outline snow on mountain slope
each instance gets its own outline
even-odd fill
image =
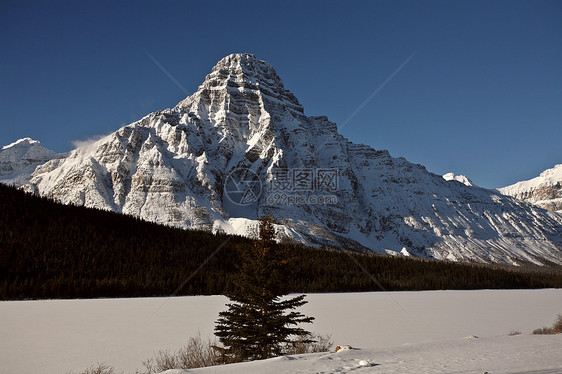
[[[527,181],[522,181],[509,186],[497,189],[503,194],[514,197],[534,204],[542,208],[555,211],[562,211],[562,164],[557,164],[553,168],[543,171],[539,176]]]
[[[226,231],[243,235],[253,235],[256,217],[272,213],[280,222],[278,230],[291,239],[310,244],[399,253],[439,259],[516,263],[520,261],[562,263],[562,218],[494,191],[450,182],[403,158],[392,158],[387,151],[351,143],[337,132],[337,126],[325,117],[307,117],[295,96],[286,89],[273,67],[249,54],[233,54],[222,59],[212,70],[198,90],[173,108],[155,112],[85,147],[78,148],[64,158],[50,161],[38,167],[26,188],[68,204],[78,204],[130,214],[152,221],[179,227]],[[255,191],[245,187],[243,196],[251,191],[256,198],[245,204],[233,201],[228,188],[241,186],[261,187]],[[232,183],[233,172],[243,170],[242,179]],[[321,176],[335,183],[317,184]],[[288,190],[278,190],[285,181],[290,181]],[[245,180],[252,174],[256,180]]]
[[[63,157],[63,156],[45,148],[37,141],[30,138],[24,138],[5,146],[0,151],[0,182],[6,184],[22,185],[28,182],[31,175],[37,166],[55,158]]]
[[[463,175],[457,175],[451,172],[450,172],[443,175],[443,178],[448,181],[456,181],[462,183],[467,186],[474,186],[473,182],[467,177]]]

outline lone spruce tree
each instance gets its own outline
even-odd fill
[[[244,250],[241,267],[238,275],[234,282],[235,290],[226,294],[229,298],[228,310],[220,313],[214,330],[224,347],[220,349],[226,362],[232,362],[268,358],[281,355],[295,342],[295,338],[300,337],[301,342],[313,342],[305,339],[309,332],[297,326],[300,323],[312,323],[313,319],[293,310],[305,304],[304,295],[282,300],[281,297],[288,294],[289,263],[286,252],[279,246],[274,245],[275,232],[272,217],[259,219],[259,237],[251,248]]]

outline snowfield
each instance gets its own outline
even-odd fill
[[[562,373],[562,335],[548,336],[529,335],[535,328],[551,326],[558,314],[562,313],[562,290],[502,290],[319,294],[307,295],[308,304],[301,308],[303,313],[317,318],[309,330],[324,334],[331,334],[336,345],[348,344],[356,349],[346,351],[292,356],[256,362],[192,370],[187,372],[217,373],[342,372],[426,373],[517,373],[521,372]],[[203,337],[211,336],[218,312],[222,310],[227,299],[223,295],[168,298],[22,301],[0,302],[0,373],[56,373],[77,372],[97,363],[106,362],[120,372],[132,372],[142,368],[142,362],[160,349],[177,349],[199,331]],[[508,336],[511,330],[521,331],[522,335]],[[167,373],[184,373],[176,370]]]
[[[299,355],[225,366],[186,370],[168,370],[163,373],[170,374],[197,373],[236,373],[244,374],[257,373],[344,373],[348,372],[359,373],[492,373],[525,373],[541,374],[562,372],[562,360],[561,356],[562,335],[556,336],[523,336],[476,339],[460,339],[435,343],[428,343],[400,346],[387,349],[371,349],[344,351],[336,353]]]

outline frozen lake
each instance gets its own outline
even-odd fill
[[[0,302],[0,373],[65,373],[72,370],[78,371],[98,362],[105,362],[115,367],[117,372],[131,372],[142,367],[142,361],[152,356],[153,352],[163,349],[177,349],[199,331],[203,337],[211,336],[218,312],[222,310],[227,299],[222,296],[195,296],[189,297],[125,299],[19,301]],[[311,294],[307,296],[308,304],[301,308],[302,313],[316,317],[314,324],[304,327],[321,334],[331,334],[335,344],[347,344],[368,350],[382,350],[407,344],[427,343],[431,345],[472,335],[482,338],[504,337],[513,329],[528,335],[535,328],[552,325],[557,315],[562,313],[562,289],[538,290],[425,291],[421,292]]]

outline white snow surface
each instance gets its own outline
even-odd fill
[[[300,309],[304,314],[317,317],[309,330],[324,334],[332,334],[334,345],[351,345],[354,349],[348,351],[292,356],[256,362],[187,371],[217,373],[313,373],[320,372],[443,373],[512,373],[536,370],[562,370],[562,336],[533,336],[529,333],[536,328],[552,325],[558,313],[562,313],[562,289],[545,289],[537,290],[426,291],[420,292],[310,294],[305,298],[310,302]],[[176,350],[199,331],[204,338],[211,336],[216,318],[227,300],[224,296],[195,296],[168,298],[19,301],[0,301],[0,373],[54,373],[77,372],[97,363],[106,362],[120,372],[132,372],[142,368],[142,362],[161,349]],[[523,335],[507,336],[511,330],[519,330]],[[360,365],[361,360],[371,363],[370,367]]]
[[[17,148],[22,146],[27,148],[27,147],[35,145],[40,145],[39,141],[27,137],[18,140],[12,143],[2,147],[2,150],[4,150],[12,148]]]
[[[467,177],[463,175],[457,175],[452,172],[450,172],[443,175],[443,179],[447,181],[449,181],[453,180],[462,183],[467,186],[472,186],[474,185],[472,181]]]
[[[562,210],[562,164],[556,164],[553,168],[543,171],[539,176],[529,180],[520,182],[498,189],[502,194],[514,197],[534,204],[542,208],[557,211]]]
[[[279,221],[278,232],[292,240],[315,246],[344,247],[367,251],[462,261],[542,264],[548,261],[562,264],[562,217],[495,191],[444,180],[441,176],[430,173],[424,167],[390,155],[387,151],[352,143],[338,133],[336,124],[323,117],[308,117],[296,97],[288,91],[272,66],[250,54],[232,54],[220,60],[195,93],[171,108],[152,113],[92,143],[79,147],[63,158],[51,160],[37,167],[23,188],[66,204],[81,205],[123,213],[171,226],[215,231],[219,230],[247,236],[253,235],[257,217],[273,214]],[[293,204],[273,203],[268,199],[275,193],[266,187],[278,169],[337,171],[337,188],[332,191],[295,192],[299,197],[334,196],[337,200],[330,204],[306,203]],[[263,188],[256,203],[243,207],[230,203],[223,189],[228,176],[234,169],[249,169],[259,177]]]
[[[523,336],[468,339],[457,339],[440,342],[410,344],[384,349],[368,349],[346,350],[335,353],[297,355],[247,363],[216,367],[186,370],[167,370],[165,374],[204,373],[231,373],[235,374],[290,373],[392,373],[400,374],[407,373],[417,374],[422,373],[505,373],[558,374],[562,372],[562,360],[559,347],[562,343],[562,335],[545,337],[531,336]]]
[[[509,186],[498,189],[503,192],[511,194],[515,194],[531,190],[538,187],[542,185],[555,185],[562,182],[562,164],[557,164],[552,168],[544,171],[538,176],[529,180],[525,181],[521,181]]]
[[[50,150],[43,147],[39,141],[27,137],[18,140],[8,145],[2,147],[0,151],[0,183],[8,184],[21,185],[28,183],[36,167],[52,159],[64,157],[64,154],[58,154]]]

